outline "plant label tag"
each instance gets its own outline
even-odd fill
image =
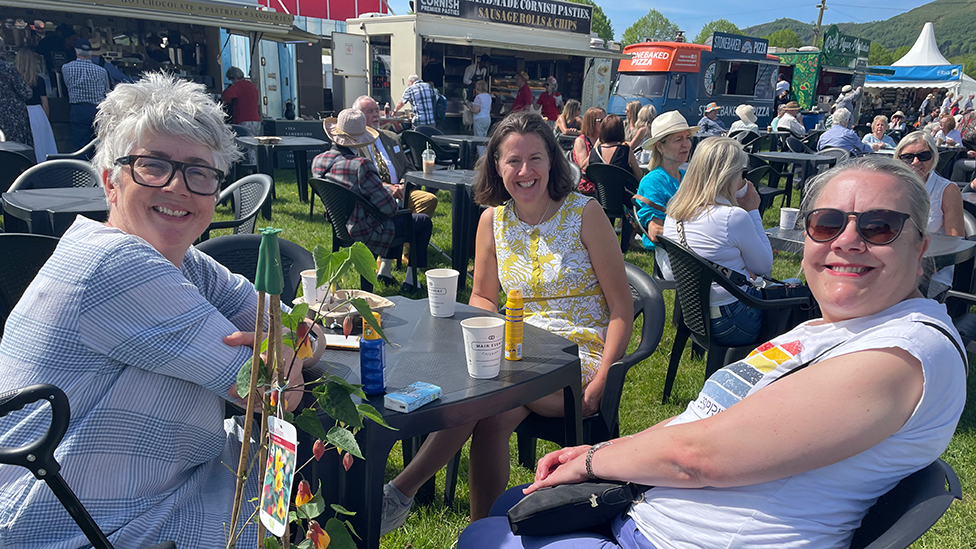
[[[269,436],[268,459],[265,470],[260,502],[260,510],[259,514],[261,522],[272,534],[279,537],[284,535],[287,522],[296,463],[297,434],[294,426],[283,420],[273,416],[268,418],[268,432]]]

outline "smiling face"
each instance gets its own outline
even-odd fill
[[[662,158],[665,162],[681,164],[687,162],[691,147],[691,131],[683,131],[665,137],[655,145],[662,156]]]
[[[906,220],[901,234],[889,245],[874,245],[866,243],[856,231],[854,217],[849,217],[844,231],[832,241],[819,243],[806,236],[802,263],[808,284],[821,307],[825,321],[834,322],[876,314],[910,297],[922,297],[917,288],[917,279],[922,274],[921,259],[928,244],[928,237],[922,239],[910,220]],[[860,212],[877,209],[885,209],[908,213],[910,204],[902,182],[887,173],[851,170],[843,172],[827,183],[820,196],[815,208],[833,208],[847,212]]]
[[[923,182],[927,181],[929,174],[933,168],[935,161],[934,157],[928,160],[923,162],[919,158],[915,157],[910,165],[911,169],[921,178]],[[930,150],[924,141],[918,140],[904,147],[899,154],[901,155],[910,154],[917,154],[921,152]]]
[[[107,224],[129,234],[141,237],[175,265],[179,266],[188,248],[202,233],[212,221],[216,201],[214,196],[207,196],[190,193],[186,186],[181,172],[177,170],[169,184],[161,188],[151,188],[140,185],[133,181],[130,168],[123,165],[117,182],[112,182],[109,170],[102,175],[111,209]],[[174,136],[154,136],[150,135],[130,151],[130,155],[144,155],[201,165],[214,166],[212,151],[207,146],[190,143]]]
[[[540,136],[534,133],[523,134],[512,133],[501,142],[497,161],[497,169],[502,178],[505,189],[515,199],[517,208],[528,209],[534,204],[547,203],[550,198],[548,191],[550,161],[545,142]]]

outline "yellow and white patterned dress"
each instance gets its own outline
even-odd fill
[[[609,321],[609,309],[593,269],[589,255],[580,238],[583,211],[586,203],[593,199],[571,192],[554,216],[538,226],[530,226],[517,218],[509,201],[494,210],[493,226],[499,281],[505,293],[515,288],[520,289],[524,297],[524,322],[559,335],[578,345],[584,386],[591,380],[599,370]]]

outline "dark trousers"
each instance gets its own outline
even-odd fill
[[[429,216],[421,214],[412,214],[414,235],[416,244],[414,252],[416,259],[416,265],[411,264],[411,267],[426,268],[428,259],[428,246],[432,233],[432,222]],[[395,228],[395,238],[401,237],[405,232],[405,218],[401,216],[393,217]],[[400,252],[400,247],[389,248],[385,258],[392,259],[397,257]]]
[[[70,120],[72,131],[72,138],[73,146],[75,151],[79,150],[89,143],[94,137],[93,125],[96,112],[96,105],[91,103],[74,103],[70,105]]]

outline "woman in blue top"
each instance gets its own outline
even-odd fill
[[[638,218],[648,235],[643,238],[644,247],[654,250],[656,237],[662,233],[667,204],[677,191],[680,180],[683,174],[679,169],[682,164],[687,162],[691,148],[691,135],[698,131],[701,127],[688,125],[684,117],[676,111],[671,111],[653,119],[650,136],[642,145],[645,150],[651,151],[651,159],[648,166],[649,172],[641,179],[638,189]]]
[[[888,127],[888,118],[884,115],[878,115],[873,119],[872,126],[872,132],[863,136],[862,142],[868,145],[873,145],[878,142],[882,144],[880,148],[891,149],[895,148],[896,144],[892,138],[886,134]]]

